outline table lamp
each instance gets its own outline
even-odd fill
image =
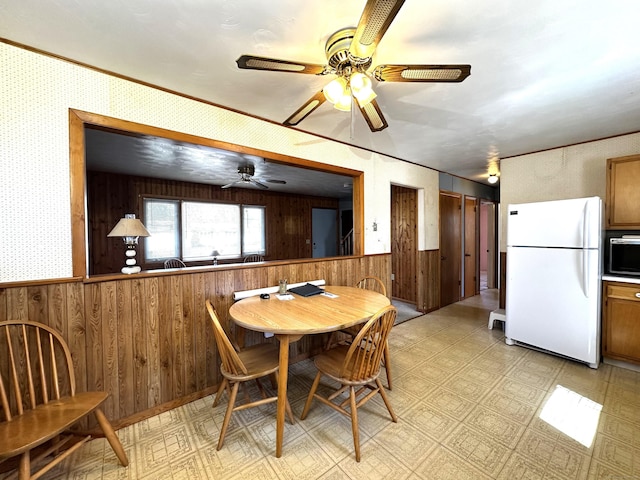
[[[108,235],[108,237],[122,237],[125,244],[126,249],[125,253],[126,257],[125,265],[121,270],[122,273],[127,274],[140,273],[141,267],[136,264],[135,255],[139,237],[147,237],[151,235],[139,219],[135,219],[135,214],[125,214],[124,218],[121,218]]]
[[[217,258],[220,254],[218,250],[213,250],[212,254],[211,254],[213,257],[213,265],[218,265]]]

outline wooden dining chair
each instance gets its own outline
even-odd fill
[[[356,287],[370,290],[375,291],[382,294],[382,295],[387,296],[386,288],[384,284],[381,279],[375,276],[365,276],[355,285]]]
[[[216,407],[225,389],[229,394],[228,405],[220,432],[217,450],[222,448],[227,429],[233,412],[278,401],[278,396],[267,397],[259,379],[273,374],[277,383],[278,379],[279,359],[279,347],[272,343],[255,345],[239,351],[233,346],[221,324],[213,306],[208,299],[205,305],[209,314],[219,355],[221,359],[221,372],[224,378],[219,387],[212,406]],[[252,402],[248,397],[247,402],[235,407],[239,386],[244,383],[255,379],[262,398]],[[290,405],[287,399],[286,404],[286,410],[292,424],[295,422]]]
[[[122,466],[128,466],[128,459],[120,441],[100,407],[108,397],[108,393],[99,391],[89,392],[76,392],[75,378],[70,350],[62,336],[53,328],[37,322],[22,320],[10,320],[0,322],[0,433],[0,463],[19,456],[18,471],[8,477],[23,480],[40,477],[66,458],[91,439],[91,435],[82,434],[77,442],[70,441],[79,437],[69,430],[92,412]]]
[[[165,269],[174,268],[182,268],[186,267],[186,265],[181,259],[177,258],[170,258],[172,259],[167,259],[164,263],[164,267]]]
[[[386,288],[381,279],[375,276],[365,276],[355,285],[356,287],[375,291],[387,297]],[[392,390],[392,386],[391,367],[389,350],[388,346],[386,347],[383,363],[387,379],[387,386],[389,390]],[[362,327],[362,324],[358,324],[338,331],[350,337],[348,341],[352,341]],[[326,348],[330,348],[330,347],[334,340],[336,334],[332,333],[327,342]]]
[[[351,418],[356,461],[360,461],[359,427],[357,409],[366,403],[379,392],[394,422],[398,421],[379,378],[382,359],[387,346],[387,339],[398,312],[394,306],[389,305],[372,316],[360,330],[350,345],[340,345],[316,356],[313,361],[318,370],[307,399],[301,417],[304,421],[314,398],[346,416]],[[336,381],[342,386],[326,397],[316,393],[323,374]],[[348,397],[344,398],[344,392],[348,392]]]

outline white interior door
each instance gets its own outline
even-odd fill
[[[334,209],[312,208],[312,254],[313,258],[320,258],[338,256],[338,240],[337,217],[337,211]]]

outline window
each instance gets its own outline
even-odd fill
[[[144,218],[143,222],[151,234],[151,236],[145,239],[145,260],[151,260],[178,257],[180,256],[179,213],[180,202],[176,201],[168,200],[145,199],[143,207],[144,213]]]
[[[166,258],[179,257],[186,261],[199,261],[214,258],[238,258],[248,254],[265,254],[265,207],[195,201],[168,200],[149,198],[143,198],[143,204],[145,217],[143,221],[152,236],[145,239],[145,261],[160,261]],[[214,250],[219,253],[213,255]]]
[[[243,238],[242,243],[243,255],[254,254],[264,255],[266,250],[265,245],[265,207],[243,206]]]

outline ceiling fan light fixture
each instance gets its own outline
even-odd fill
[[[372,102],[377,96],[372,88],[372,83],[369,77],[363,73],[359,72],[354,72],[351,76],[349,84],[353,95],[358,101],[360,106],[364,106]]]
[[[325,96],[328,101],[334,104],[338,102],[340,98],[344,95],[344,91],[346,87],[346,80],[342,77],[338,77],[330,82],[324,87],[323,92]]]
[[[339,101],[334,104],[334,108],[341,111],[347,111],[347,112],[351,110],[351,96],[349,95],[344,95],[346,96],[342,97]]]
[[[349,86],[344,76],[340,76],[329,83],[323,90],[323,92],[327,100],[333,104],[336,109],[344,111],[350,111],[351,107],[351,95]]]

